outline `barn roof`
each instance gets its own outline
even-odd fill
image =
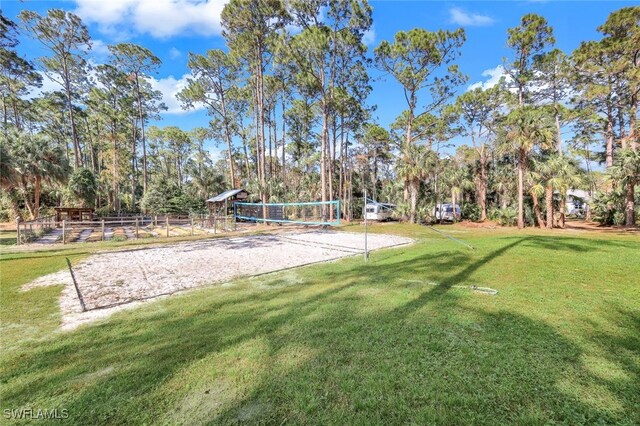
[[[239,189],[234,189],[228,190],[211,198],[206,200],[206,202],[221,202],[236,195],[241,192],[247,192],[243,189],[241,188]]]

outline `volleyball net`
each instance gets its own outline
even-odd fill
[[[340,211],[339,200],[319,202],[285,203],[252,203],[238,202],[234,203],[234,215],[237,220],[241,220],[261,222],[288,223],[306,225],[325,225],[334,226],[340,224]]]

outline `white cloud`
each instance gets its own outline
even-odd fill
[[[45,71],[36,71],[42,78],[42,86],[39,88],[34,88],[28,95],[23,98],[28,99],[32,99],[37,97],[41,97],[45,92],[63,92],[63,86],[57,81],[53,79]],[[98,66],[91,57],[86,61],[89,67],[86,74],[93,86],[101,88],[105,87],[95,79],[96,73],[95,67]]]
[[[214,163],[222,159],[224,159],[223,152],[224,150],[220,148],[210,148],[209,151],[209,155],[211,159]]]
[[[165,78],[156,79],[152,77],[149,81],[153,89],[162,92],[162,102],[166,105],[168,109],[162,113],[169,114],[187,114],[194,111],[203,110],[204,106],[201,104],[195,104],[193,109],[184,110],[180,101],[176,97],[177,93],[183,89],[186,86],[188,78],[192,77],[191,74],[184,74],[181,78],[177,79],[171,75]]]
[[[169,57],[172,59],[176,59],[181,57],[182,56],[182,52],[176,48],[174,47],[172,47],[169,52]]]
[[[507,82],[511,80],[510,76],[506,72],[502,65],[499,65],[494,68],[488,69],[483,71],[481,75],[484,77],[490,77],[485,81],[475,82],[469,86],[467,90],[470,91],[479,88],[485,90],[493,87],[499,83],[500,79],[504,77]]]
[[[366,46],[370,46],[374,44],[375,42],[376,37],[375,28],[372,26],[369,30],[365,31],[363,35],[362,41]]]
[[[47,92],[60,91],[62,90],[62,86],[58,83],[50,78],[47,74],[42,71],[36,71],[42,78],[42,86],[39,88],[35,88],[23,98],[25,99],[33,99],[42,96],[43,93]]]
[[[193,33],[204,36],[220,35],[221,31],[220,15],[224,6],[229,0],[75,0],[77,7],[75,11],[84,21],[97,24],[101,32],[114,36],[125,37],[132,33],[146,33],[158,38],[166,38],[184,33]]]
[[[103,55],[107,55],[110,53],[108,47],[107,43],[101,40],[97,39],[92,39],[91,42],[91,51],[95,54]]]
[[[91,42],[92,46],[90,51],[89,56],[98,62],[102,62],[106,61],[110,53],[108,48],[108,44],[101,40],[97,39],[93,39]]]
[[[480,14],[466,12],[462,8],[454,7],[449,10],[450,18],[450,22],[456,24],[463,26],[486,26],[491,25],[496,21],[489,16]]]
[[[154,90],[159,90],[162,94],[162,102],[169,108],[161,113],[168,114],[174,114],[178,115],[185,114],[196,111],[205,110],[204,105],[200,103],[196,103],[192,109],[184,110],[181,103],[176,97],[177,93],[183,89],[187,83],[187,79],[193,76],[187,72],[181,78],[177,79],[171,75],[165,78],[158,79],[151,77],[149,82]],[[57,82],[53,80],[44,72],[38,71],[42,78],[42,87],[32,90],[24,99],[31,99],[42,96],[44,92],[62,91],[62,86]],[[91,69],[88,74],[90,78],[95,76],[95,69]],[[103,87],[101,84],[97,83],[95,87]],[[91,65],[95,65],[90,61]]]

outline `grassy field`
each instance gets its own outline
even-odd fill
[[[17,234],[15,230],[4,230],[0,229],[0,246],[11,246],[16,244],[16,242]]]
[[[640,237],[614,234],[468,229],[457,226],[441,228],[477,248],[472,251],[420,226],[389,225],[374,227],[373,231],[413,236],[417,241],[415,245],[373,253],[368,264],[359,257],[296,269],[189,292],[115,315],[107,320],[69,332],[56,331],[59,319],[57,302],[60,286],[21,292],[19,287],[36,277],[65,267],[67,257],[76,262],[94,249],[79,247],[42,252],[0,255],[2,351],[0,369],[1,409],[67,409],[70,417],[63,424],[405,424],[640,424]],[[498,289],[495,297],[458,287],[472,285]]]

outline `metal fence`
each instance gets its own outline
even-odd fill
[[[90,242],[111,240],[113,241],[156,237],[177,237],[201,235],[222,232],[236,231],[236,223],[233,216],[213,215],[187,216],[155,215],[153,216],[121,217],[105,217],[89,221],[55,221],[55,216],[49,216],[30,221],[17,222],[17,245],[31,242],[54,243]]]

